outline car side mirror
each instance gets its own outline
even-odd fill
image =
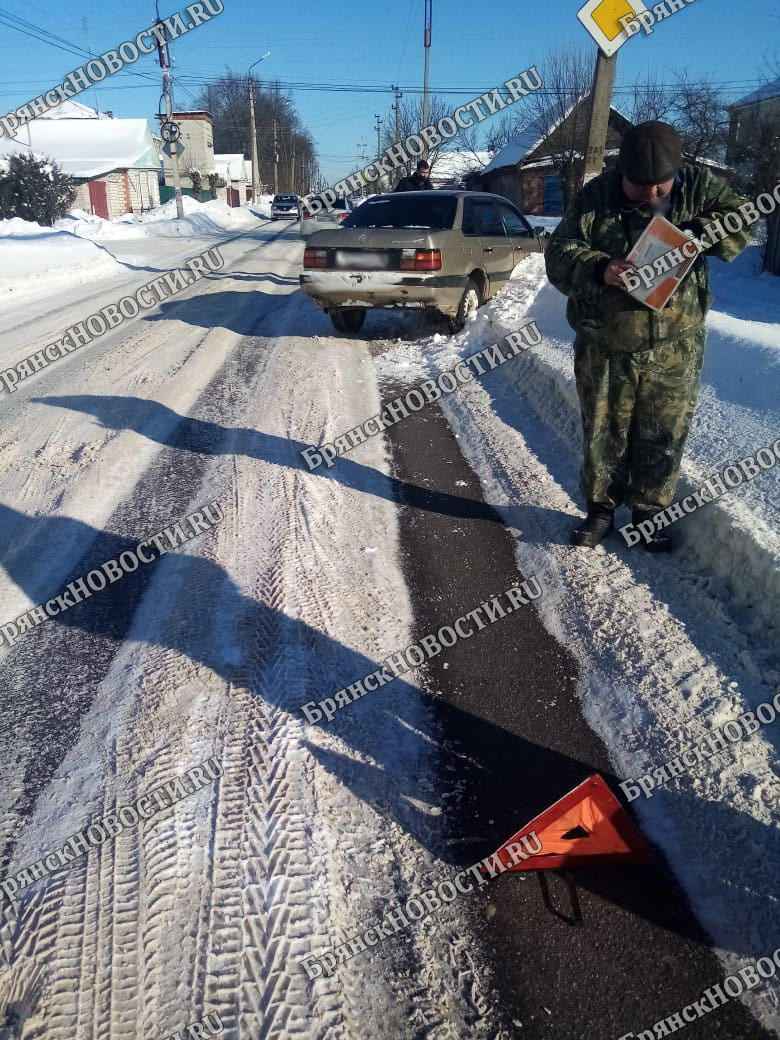
[[[536,236],[541,238],[550,236],[549,230],[542,226],[535,226],[533,229]]]

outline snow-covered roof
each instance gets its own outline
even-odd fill
[[[561,117],[557,116],[553,105],[548,107],[536,118],[519,130],[503,148],[499,150],[482,173],[486,173],[508,166],[515,166],[538,147],[569,115],[573,110],[587,95],[583,95],[569,105]],[[630,120],[613,105],[610,111],[630,123]]]
[[[36,118],[44,120],[73,119],[97,119],[106,120],[110,118],[106,113],[98,113],[94,108],[69,100],[64,100],[55,107],[48,110]]]
[[[214,155],[214,170],[221,177],[227,181],[247,181],[246,168],[246,161],[241,153],[222,153]],[[250,165],[249,179],[251,182],[251,163]]]
[[[578,102],[573,101],[562,118],[556,118],[553,106],[549,107],[533,120],[517,131],[507,144],[497,152],[491,161],[485,168],[484,173],[490,172],[508,166],[515,166],[520,162],[542,142],[570,113]]]
[[[700,166],[704,166],[726,171],[732,169],[723,162],[696,155],[691,155],[684,152],[682,157],[687,161]]]
[[[726,107],[731,108],[739,107],[773,98],[780,97],[780,76],[776,79],[763,85],[757,89],[734,102]]]
[[[481,170],[490,161],[490,153],[486,151],[476,152],[467,150],[442,152],[438,154],[432,164],[431,177],[432,181],[439,182],[459,180],[467,173],[476,169]]]
[[[52,158],[66,174],[79,178],[91,178],[119,169],[159,169],[159,159],[152,135],[145,119],[100,119],[87,117],[53,119],[37,118],[19,130],[17,139],[0,141],[0,154],[7,155],[32,151]],[[29,129],[30,144],[26,141]]]

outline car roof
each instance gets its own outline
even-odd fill
[[[454,197],[485,198],[507,202],[515,208],[517,208],[515,204],[505,197],[493,193],[485,192],[471,191],[463,189],[433,189],[437,197]],[[381,195],[368,196],[366,201],[383,197],[393,197],[397,194],[409,195],[430,196],[432,193],[432,189],[426,190],[412,191],[400,193],[384,193]]]

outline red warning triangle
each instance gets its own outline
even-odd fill
[[[600,775],[594,774],[532,820],[503,844],[496,852],[509,871],[554,869],[610,863],[646,862],[652,858],[652,853],[639,831]],[[518,850],[513,858],[506,847],[533,833],[537,836],[538,842],[530,841],[531,849],[541,843],[541,851],[517,862]],[[521,844],[519,852],[525,851]]]

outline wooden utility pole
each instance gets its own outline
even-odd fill
[[[592,89],[588,132],[583,179],[583,185],[602,173],[617,60],[617,52],[607,58],[599,48],[597,54]]]
[[[424,0],[424,74],[423,95],[422,126],[427,128],[429,121],[429,87],[430,53],[432,30],[432,0]],[[427,155],[427,148],[424,154]]]

